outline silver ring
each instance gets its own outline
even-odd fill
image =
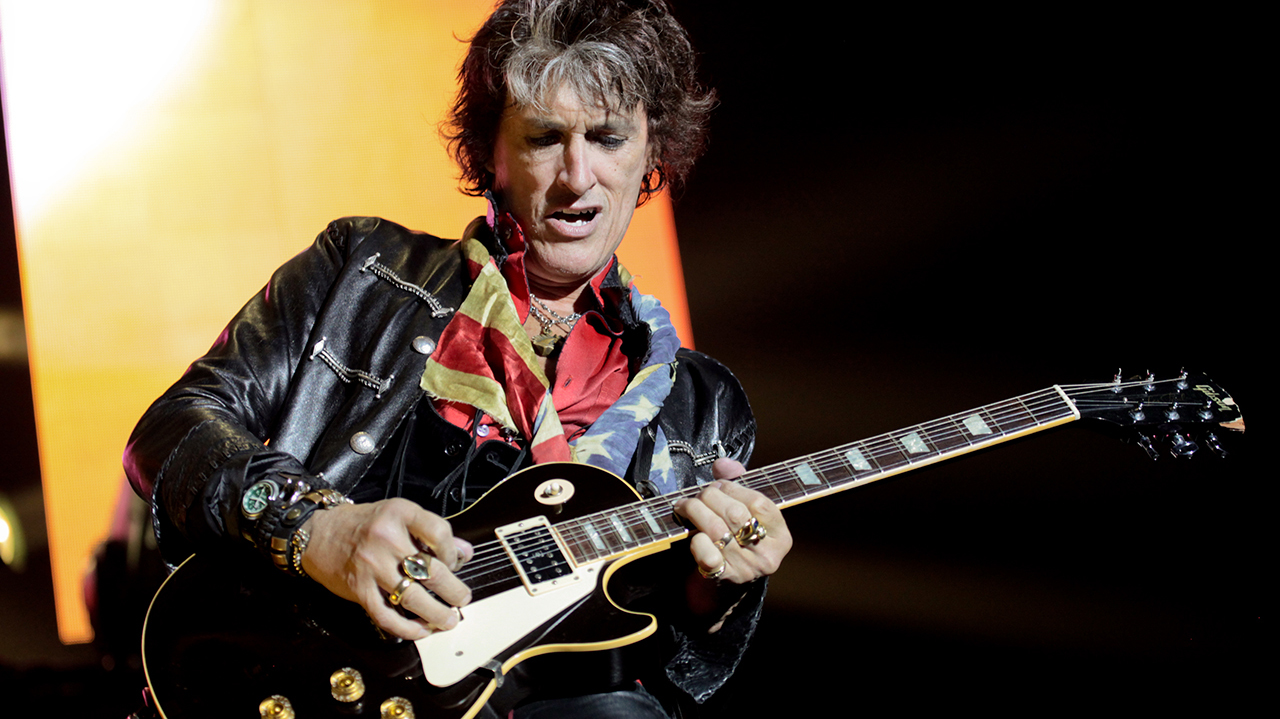
[[[734,534],[731,532],[727,532],[718,539],[714,541],[714,545],[718,550],[722,550],[726,547],[728,543],[734,539]]]
[[[429,581],[432,575],[430,570],[431,556],[421,552],[405,557],[401,563],[401,570],[405,577],[416,581],[423,582]]]
[[[410,586],[416,584],[416,580],[406,577],[401,580],[393,591],[387,597],[389,603],[393,606],[398,606],[401,604],[404,594]]]

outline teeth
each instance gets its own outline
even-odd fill
[[[596,210],[581,212],[572,212],[560,211],[553,213],[552,217],[571,224],[580,224],[588,222],[596,216]]]

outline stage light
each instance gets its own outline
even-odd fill
[[[0,561],[15,571],[21,571],[25,568],[26,554],[26,548],[20,520],[13,505],[5,495],[0,492]]]

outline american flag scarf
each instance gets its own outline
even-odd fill
[[[473,283],[470,291],[439,339],[437,351],[429,358],[420,385],[429,397],[467,405],[483,411],[506,429],[526,439],[534,463],[577,460],[624,476],[643,430],[658,414],[673,385],[679,339],[666,311],[654,297],[639,293],[624,267],[617,268],[623,285],[629,289],[631,304],[637,318],[649,327],[650,345],[642,366],[629,382],[621,397],[610,407],[572,444],[567,440],[553,402],[549,381],[538,365],[532,344],[522,327],[528,311],[528,287],[511,288],[490,251],[477,236],[490,231],[494,223],[492,212],[487,223],[474,222],[460,246]],[[666,440],[659,427],[649,479],[662,494],[679,488],[671,464]],[[524,249],[518,227],[504,216],[511,229],[507,245],[513,253]]]

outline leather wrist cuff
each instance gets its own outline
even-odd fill
[[[345,503],[351,503],[350,499],[333,489],[324,488],[309,491],[290,506],[285,508],[267,544],[267,552],[273,563],[283,571],[301,577],[306,577],[301,561],[309,540],[309,534],[303,527],[307,520],[317,511]]]
[[[313,489],[309,478],[294,474],[278,473],[270,477],[259,480],[244,490],[241,500],[242,535],[261,551],[280,569],[296,576],[306,576],[302,568],[301,559],[309,540],[309,534],[301,528],[315,511],[351,501],[340,493],[330,488]]]

